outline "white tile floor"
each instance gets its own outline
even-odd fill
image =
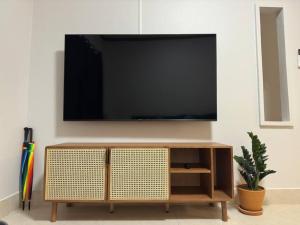
[[[228,222],[221,222],[221,212],[219,206],[211,207],[206,204],[200,205],[172,205],[170,213],[164,213],[164,205],[116,205],[114,214],[108,213],[108,207],[95,205],[76,205],[70,208],[65,206],[65,204],[60,204],[58,208],[58,220],[54,224],[73,225],[79,224],[84,225],[122,225],[156,225],[160,224],[164,225],[218,225],[222,224],[233,225],[300,225],[300,205],[294,204],[288,205],[286,204],[265,206],[263,215],[258,217],[245,216],[237,211],[233,206],[229,206],[228,214],[230,218]],[[15,210],[8,215],[1,219],[5,221],[10,225],[36,225],[53,224],[49,220],[50,214],[50,203],[46,203],[38,206],[33,206],[30,212],[19,210]]]

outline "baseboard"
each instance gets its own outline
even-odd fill
[[[300,189],[298,188],[292,189],[294,188],[288,189],[266,189],[266,193],[265,198],[264,205],[277,204],[300,204]],[[238,204],[238,199],[237,192],[235,189],[235,197],[233,202],[231,203],[235,204]]]
[[[12,211],[16,210],[19,206],[19,192],[17,192],[10,195],[5,198],[0,200],[0,218],[1,218],[7,215]]]
[[[300,204],[300,189],[298,188],[296,189],[266,189],[266,193],[265,202],[266,205],[273,204]]]

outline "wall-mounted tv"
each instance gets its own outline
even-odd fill
[[[65,35],[64,100],[64,113],[63,117],[65,121],[96,120],[181,120],[207,120],[212,121],[217,120],[217,76],[216,53],[216,34],[211,34],[125,35],[73,35]]]

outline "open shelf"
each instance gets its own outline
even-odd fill
[[[207,194],[172,194],[170,197],[170,202],[178,203],[182,202],[208,202],[212,200]]]
[[[188,168],[190,169],[182,168],[170,168],[170,173],[174,173],[172,174],[177,173],[211,173],[211,171],[209,169],[205,168]]]
[[[187,199],[187,201],[203,201],[211,199],[213,194],[212,174],[211,165],[212,156],[212,152],[210,148],[199,148],[185,149],[178,148],[174,149],[171,149],[171,166],[170,170],[171,178],[171,197],[169,197],[175,201],[180,201],[183,199]]]
[[[174,149],[171,149],[171,167],[174,168],[182,167],[184,168],[187,164],[192,168],[210,168],[210,155],[211,153],[210,149],[199,149],[195,148],[191,149],[183,149],[178,148]]]
[[[232,148],[226,148],[172,148],[170,154],[170,187],[171,191],[169,201],[174,203],[195,202],[222,202],[231,200],[233,196],[233,185],[232,181],[233,177],[232,172]]]
[[[233,167],[232,162],[232,149],[224,148],[217,148],[219,149],[214,149],[213,154],[213,167],[214,175],[213,173],[214,183],[214,192],[213,194],[214,198],[219,199],[225,199],[229,200],[229,199],[233,198],[233,175],[232,171]]]
[[[213,198],[217,201],[227,201],[231,200],[231,197],[223,191],[221,190],[214,190]]]
[[[190,202],[215,201],[227,201],[233,198],[233,185],[232,162],[232,148],[198,148],[186,149],[176,148],[171,150],[170,174],[171,180],[171,193],[170,200],[173,202],[184,202],[184,200]]]
[[[171,152],[171,167],[170,172],[173,173],[209,173],[211,172],[210,167],[210,149],[173,149]]]
[[[171,163],[170,173],[209,173],[212,171],[209,168],[203,167],[202,166],[200,163]]]
[[[182,202],[207,202],[214,201],[212,202],[221,201],[227,201],[231,200],[231,197],[221,190],[215,190],[213,198],[212,198],[207,194],[203,193],[193,194],[171,194],[170,197],[170,202],[175,202],[179,203]]]
[[[203,194],[204,192],[200,186],[172,186],[171,190],[171,194],[181,195],[182,194]]]
[[[201,186],[172,186],[171,188],[171,192],[170,201],[173,202],[193,202],[210,201],[211,199],[209,195],[203,190]]]

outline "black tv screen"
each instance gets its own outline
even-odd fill
[[[89,120],[167,120],[172,119],[217,120],[217,84],[216,53],[216,34],[185,34],[183,35],[65,35],[65,42],[64,104],[64,121]]]

